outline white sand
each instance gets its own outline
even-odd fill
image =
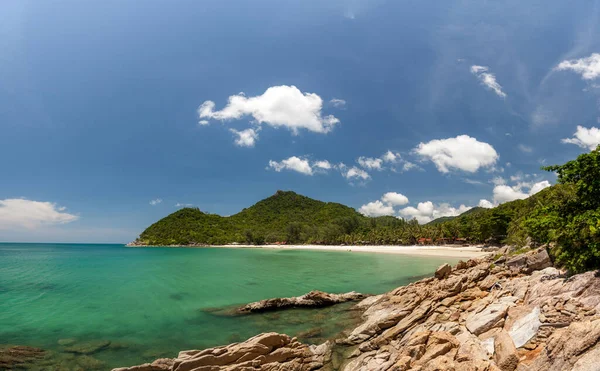
[[[274,245],[252,246],[237,245],[228,247],[251,247],[274,249],[316,250],[331,251],[355,252],[401,254],[419,256],[430,256],[460,258],[470,258],[481,257],[489,254],[488,252],[484,252],[481,247],[471,246],[466,247],[460,246],[335,246],[313,245]]]

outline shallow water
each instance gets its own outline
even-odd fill
[[[431,273],[443,262],[453,262],[457,259],[364,253],[259,249],[208,248],[127,248],[122,245],[27,244],[5,244],[0,244],[0,344],[14,344],[36,346],[63,354],[66,347],[58,344],[58,340],[74,339],[76,346],[91,341],[108,340],[112,344],[89,355],[103,362],[101,369],[143,363],[162,356],[174,357],[179,350],[208,347],[242,340],[264,331],[277,331],[300,337],[305,341],[317,343],[355,322],[355,313],[349,309],[352,305],[342,305],[320,310],[301,310],[233,317],[215,315],[211,310],[273,297],[297,296],[315,289],[331,292],[356,291],[375,294],[387,291]]]

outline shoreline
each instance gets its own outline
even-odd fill
[[[400,245],[349,245],[345,246],[333,245],[225,245],[203,246],[188,246],[184,245],[168,246],[140,245],[125,245],[128,247],[137,247],[141,248],[148,247],[167,247],[190,248],[230,248],[288,250],[334,251],[343,252],[373,253],[384,254],[397,254],[414,256],[460,258],[474,258],[483,257],[492,253],[484,250],[482,245],[476,246],[436,245],[412,245],[408,246]]]

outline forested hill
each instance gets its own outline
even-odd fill
[[[529,198],[505,203],[491,209],[475,208],[457,217],[438,220],[426,225],[419,225],[415,220],[407,221],[390,216],[374,218],[365,217],[352,208],[339,204],[319,201],[291,192],[278,191],[272,196],[230,217],[204,213],[194,208],[186,208],[169,215],[146,229],[135,243],[139,245],[189,245],[200,244],[219,245],[233,243],[263,244],[277,242],[327,244],[417,244],[420,240],[426,243],[441,243],[456,242],[510,244],[517,246],[536,244],[553,244],[552,254],[556,261],[575,271],[600,267],[600,148],[561,165],[544,168],[558,174],[558,184],[545,189]]]
[[[196,208],[184,208],[164,218],[152,225],[141,234],[138,243],[150,245],[169,245],[247,243],[256,244],[281,242],[298,243],[309,242],[318,243],[320,238],[331,241],[341,235],[351,233],[368,219],[354,209],[338,203],[323,202],[289,191],[277,191],[275,194],[236,214],[228,217],[205,213]],[[388,218],[380,218],[381,221]]]

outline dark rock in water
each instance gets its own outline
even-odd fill
[[[80,366],[85,370],[98,370],[105,369],[106,367],[105,363],[97,359],[90,356],[84,355],[76,358],[76,363]]]
[[[72,345],[76,343],[76,339],[70,338],[66,338],[68,339],[59,339],[57,343],[62,346],[68,346]]]
[[[28,368],[34,363],[44,358],[47,353],[42,349],[25,346],[9,346],[5,347],[0,347],[0,370],[7,370]]]
[[[91,341],[87,342],[77,343],[71,346],[65,348],[64,351],[68,353],[85,354],[92,354],[98,352],[98,351],[108,347],[112,342],[105,340],[99,340],[97,341]]]
[[[267,299],[248,304],[236,310],[241,314],[265,312],[293,308],[317,308],[329,306],[350,301],[365,299],[367,295],[355,292],[351,292],[342,294],[331,294],[315,290],[299,297]]]

